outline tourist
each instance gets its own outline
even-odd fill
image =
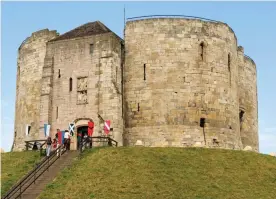
[[[58,143],[56,138],[54,138],[53,141],[53,149],[54,151],[58,149],[57,148]],[[58,155],[58,150],[57,152],[57,157]]]
[[[47,145],[46,151],[46,155],[49,157],[50,156],[52,141],[50,135],[47,139],[46,143]]]
[[[37,142],[35,140],[32,150],[38,150]]]
[[[71,136],[69,132],[67,131],[69,130],[65,130],[64,141],[64,145],[65,143],[66,150],[70,150],[70,144],[71,140],[70,142],[70,136]]]
[[[60,129],[57,129],[57,131],[55,135],[55,137],[58,141],[58,134],[60,131]]]
[[[78,148],[78,150],[81,146],[82,135],[81,132],[77,132],[77,136]]]

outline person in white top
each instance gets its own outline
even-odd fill
[[[70,150],[70,141],[71,143],[70,138],[71,136],[69,132],[67,131],[69,130],[65,130],[64,138],[64,142],[66,149],[66,150]]]

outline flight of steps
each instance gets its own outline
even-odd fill
[[[35,184],[33,184],[29,187],[27,189],[22,195],[21,199],[35,199],[43,190],[46,186],[47,184],[51,183],[60,171],[71,164],[75,158],[79,155],[79,152],[77,151],[67,151],[57,160],[49,167],[49,170],[44,172],[35,182]]]

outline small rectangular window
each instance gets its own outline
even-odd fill
[[[59,68],[58,73],[58,78],[60,78],[61,77],[60,70]]]
[[[92,54],[94,49],[94,45],[92,44],[90,44],[90,54]]]
[[[240,127],[240,132],[242,129],[242,125],[244,118],[244,114],[246,113],[242,110],[241,109],[239,113]]]
[[[201,60],[204,61],[204,44],[202,41],[200,44],[200,52]]]
[[[200,118],[200,127],[204,127],[205,125],[205,118]]]
[[[144,80],[146,80],[146,64],[144,64]]]
[[[73,84],[72,79],[71,77],[69,80],[69,92],[73,91],[72,90],[72,82]]]
[[[31,127],[28,123],[26,126],[26,136],[28,136],[30,132]]]

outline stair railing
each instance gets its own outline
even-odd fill
[[[63,145],[61,145],[55,150],[50,153],[50,155],[44,158],[37,164],[35,168],[26,175],[8,191],[2,198],[3,199],[16,198],[21,198],[23,192],[34,183],[35,185],[35,181],[47,170],[49,171],[49,167],[65,153],[66,149]]]
[[[102,136],[98,136],[88,137],[90,136],[87,137],[82,139],[79,147],[80,153],[81,153],[87,148],[91,148],[93,147],[93,143],[97,143],[98,142],[103,143],[107,143],[107,145],[112,147],[116,147],[118,146],[118,142],[115,140],[109,137]]]

